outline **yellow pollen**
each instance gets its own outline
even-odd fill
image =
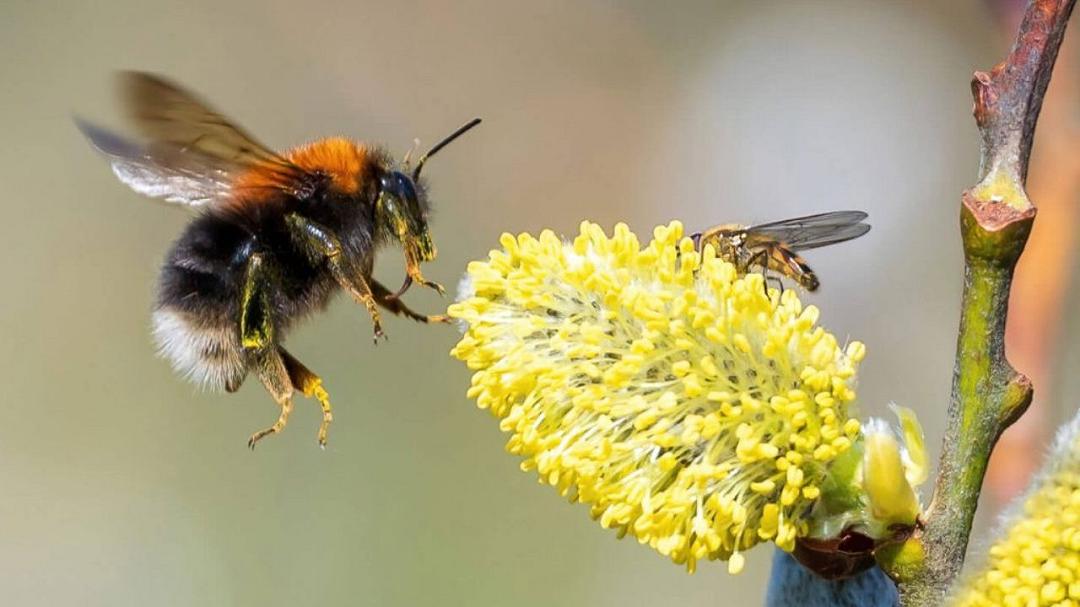
[[[452,353],[474,373],[467,395],[500,420],[500,428],[509,434],[507,449],[561,495],[586,505],[600,525],[631,536],[693,572],[698,560],[727,560],[730,573],[739,573],[746,562],[741,552],[765,540],[789,551],[811,528],[810,515],[827,479],[830,463],[860,438],[860,424],[852,416],[856,369],[866,350],[858,341],[844,346],[817,324],[819,310],[802,304],[795,290],[766,290],[761,274],[741,276],[708,247],[702,256],[677,222],[655,228],[652,241],[643,246],[623,223],[609,236],[597,225],[585,222],[573,242],[563,243],[553,233],[505,235],[486,261],[471,262],[461,296],[448,312],[467,328]]]
[[[1079,416],[1062,430],[1056,446],[1048,460],[1047,468],[1037,476],[1034,486],[1015,510],[1002,534],[988,551],[987,561],[981,570],[969,576],[950,605],[958,607],[973,607],[985,605],[1080,605],[1080,499],[1080,423]]]

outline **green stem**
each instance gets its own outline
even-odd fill
[[[1024,190],[1035,125],[1074,0],[1030,0],[1010,55],[989,72],[976,72],[971,86],[975,102],[974,114],[983,139],[978,184],[963,195],[960,220],[965,254],[964,288],[953,385],[934,496],[924,516],[921,528],[904,544],[878,554],[879,563],[898,582],[902,606],[942,605],[961,568],[990,453],[1000,434],[1020,416],[1032,401],[1031,381],[1014,370],[1005,358],[1004,335],[1013,271],[1027,240],[1036,213]]]
[[[886,566],[899,578],[903,605],[939,605],[961,567],[990,454],[1001,432],[1020,416],[1030,403],[1032,394],[1030,382],[1009,365],[1004,352],[1004,332],[1010,288],[1015,264],[1030,229],[1034,214],[1010,223],[1005,229],[991,232],[977,223],[969,205],[964,204],[962,223],[967,258],[957,360],[945,439],[934,499],[928,510],[924,528],[911,542],[919,545],[916,563],[887,562]]]

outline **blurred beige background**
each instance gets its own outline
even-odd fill
[[[387,320],[388,343],[372,347],[367,313],[343,298],[291,335],[289,348],[324,377],[337,409],[329,449],[316,448],[317,406],[300,401],[287,432],[247,452],[247,435],[272,421],[277,410],[254,380],[235,395],[200,394],[154,356],[147,331],[157,265],[190,214],[140,198],[119,184],[70,123],[74,112],[117,126],[109,72],[122,67],[160,71],[195,89],[270,145],[284,147],[333,133],[384,142],[401,155],[417,136],[429,144],[475,114],[485,125],[441,154],[429,167],[440,258],[425,269],[429,277],[453,285],[469,259],[485,255],[502,230],[574,230],[581,219],[628,223],[641,234],[675,217],[696,228],[723,221],[757,221],[848,207],[869,210],[874,229],[866,238],[809,255],[825,286],[813,297],[827,328],[869,344],[859,391],[865,412],[883,414],[890,399],[918,410],[937,450],[951,376],[962,264],[956,226],[958,196],[976,174],[977,144],[967,83],[974,68],[988,68],[1003,55],[994,20],[977,0],[759,2],[435,2],[166,2],[59,3],[9,0],[0,7],[3,206],[0,323],[0,603],[8,605],[755,605],[762,597],[770,550],[754,550],[744,574],[731,578],[723,565],[703,564],[694,577],[632,541],[619,541],[516,467],[494,420],[465,399],[468,371],[447,356],[456,330]],[[401,274],[400,253],[385,250],[376,273],[395,285]],[[445,303],[420,288],[407,297],[419,309],[433,311]]]

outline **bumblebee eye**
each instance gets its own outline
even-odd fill
[[[387,226],[391,229],[401,238],[411,235],[416,236],[427,233],[426,221],[413,180],[406,175],[398,171],[392,171],[383,175],[380,179],[380,186],[379,203]]]
[[[396,182],[397,190],[401,199],[411,206],[419,207],[418,198],[414,183],[408,176],[400,172],[394,172],[393,176]]]
[[[381,192],[389,195],[396,199],[399,205],[403,207],[403,211],[415,214],[419,214],[421,211],[417,192],[413,181],[406,175],[398,171],[393,171],[381,177],[380,182]]]

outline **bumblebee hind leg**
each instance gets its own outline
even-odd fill
[[[292,386],[310,398],[315,398],[320,404],[323,415],[318,434],[318,442],[320,447],[325,448],[327,441],[328,430],[333,419],[332,408],[327,391],[323,388],[321,378],[301,363],[283,348],[279,346],[278,351],[284,363]]]
[[[239,325],[240,341],[250,365],[281,410],[278,419],[272,426],[254,433],[247,443],[253,450],[257,442],[268,435],[281,432],[285,427],[293,407],[292,399],[293,387],[287,368],[275,342],[275,328],[273,323],[270,296],[271,274],[267,261],[261,253],[252,253],[247,262],[241,299]]]
[[[282,408],[278,419],[272,426],[256,432],[249,438],[248,443],[249,448],[254,449],[257,442],[268,435],[278,433],[284,430],[293,409],[292,397],[293,391],[293,386],[283,360],[276,350],[272,349],[257,354],[257,372],[260,379],[277,404]]]

